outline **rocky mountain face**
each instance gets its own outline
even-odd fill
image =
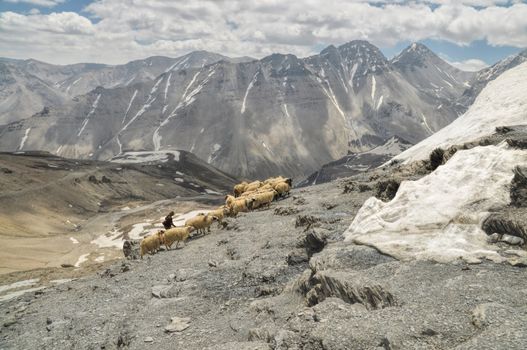
[[[87,93],[99,86],[110,88],[129,85],[134,83],[151,81],[164,72],[174,69],[185,69],[204,66],[222,60],[237,62],[252,59],[248,58],[232,58],[205,51],[196,51],[181,57],[173,58],[157,56],[131,62],[121,65],[110,65],[86,63],[67,65],[62,66],[49,64],[32,59],[24,60],[6,59],[0,58],[0,120],[0,124],[4,124],[29,117],[46,106],[54,106],[62,104],[75,96]]]
[[[30,118],[4,126],[0,132],[0,148],[4,150],[43,149],[66,157],[108,159],[125,150],[156,150],[174,148],[187,150],[225,171],[243,177],[254,178],[280,173],[292,176],[304,176],[318,169],[321,165],[340,158],[349,152],[361,152],[382,144],[395,135],[415,143],[448,124],[467,108],[452,102],[452,97],[461,94],[471,74],[457,70],[441,60],[422,45],[413,45],[392,61],[388,61],[376,47],[364,41],[354,41],[339,47],[330,46],[318,55],[302,59],[289,55],[275,54],[255,61],[238,63],[223,61],[196,68],[175,65],[152,81],[141,82],[113,88],[98,88],[65,104],[52,107]]]
[[[60,105],[66,102],[68,99],[49,82],[41,79],[33,75],[11,63],[0,61],[0,124],[5,124],[25,118],[32,115],[37,111],[42,110],[45,106]]]

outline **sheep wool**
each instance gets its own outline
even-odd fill
[[[205,234],[205,230],[206,228],[209,233],[210,231],[210,227],[213,221],[217,220],[219,219],[215,216],[211,215],[206,214],[208,215],[199,215],[193,218],[189,219],[185,222],[185,226],[190,226],[194,227],[197,231],[199,233]]]
[[[164,236],[163,231],[160,231],[150,236],[145,237],[141,242],[140,247],[140,254],[141,260],[145,254],[152,254],[158,251],[160,247],[160,246],[164,241]]]
[[[208,215],[217,217],[218,219],[218,223],[220,226],[225,216],[229,214],[230,211],[228,207],[224,205],[208,213]]]
[[[290,190],[290,185],[286,182],[278,182],[274,187],[274,188],[278,193],[280,196],[284,196],[289,194]]]
[[[248,184],[245,182],[243,182],[234,186],[234,195],[235,197],[239,197],[244,191],[245,193],[246,188]]]
[[[230,206],[232,214],[235,215],[236,215],[240,212],[247,212],[248,210],[249,199],[244,197],[242,197],[233,202],[231,206]]]
[[[265,206],[269,207],[271,202],[272,202],[277,194],[277,192],[273,190],[271,191],[256,194],[252,197],[250,201],[251,205],[250,204],[251,209],[254,209]]]
[[[184,242],[189,238],[190,234],[195,228],[188,226],[183,227],[176,227],[165,231],[164,236],[164,243],[169,251],[174,242],[176,242],[176,250],[180,242],[186,243]]]

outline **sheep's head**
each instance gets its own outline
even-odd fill
[[[212,217],[212,221],[217,221],[220,219],[216,216],[212,216],[211,219]]]
[[[292,178],[288,178],[284,181],[291,187],[292,187]]]
[[[186,226],[187,229],[190,234],[192,232],[196,229],[192,226]]]
[[[160,243],[160,244],[164,244],[165,242],[165,231],[161,230],[157,232],[157,238],[159,239]]]

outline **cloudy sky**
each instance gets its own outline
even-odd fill
[[[273,52],[292,53],[302,57],[317,53],[329,44],[337,45],[356,39],[365,39],[376,45],[390,58],[412,42],[422,42],[451,63],[468,70],[477,70],[527,47],[527,1],[507,0],[381,0],[377,1],[357,0],[131,0],[0,0],[0,56],[15,58],[33,58],[56,64],[87,62],[117,64],[154,55],[160,55],[176,57],[194,50],[203,49],[232,56],[249,56],[260,58]]]

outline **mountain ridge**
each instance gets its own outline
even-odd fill
[[[125,150],[161,150],[166,147],[174,147],[192,152],[223,170],[241,177],[267,176],[282,173],[291,176],[305,176],[317,170],[321,165],[340,158],[349,152],[362,152],[380,145],[395,135],[414,144],[450,123],[469,107],[459,101],[474,74],[460,71],[442,60],[423,45],[411,45],[400,54],[423,56],[419,64],[410,69],[386,59],[379,49],[364,41],[352,41],[338,47],[329,46],[318,55],[302,58],[293,55],[273,54],[258,60],[239,63],[220,61],[194,68],[176,62],[172,70],[166,69],[152,80],[111,88],[103,88],[78,96],[69,102],[49,109],[46,123],[40,122],[37,116],[0,127],[0,149],[9,150],[42,148],[70,157],[108,159]],[[20,142],[28,132],[25,143]]]

